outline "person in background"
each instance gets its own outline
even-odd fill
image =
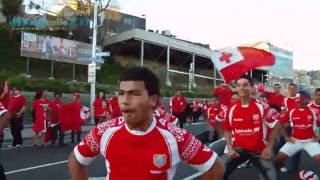
[[[7,110],[1,102],[0,103],[0,152],[1,150],[2,145],[4,138],[4,130],[7,125],[9,121]],[[4,168],[1,161],[1,151],[0,153],[0,179],[2,180],[6,180],[6,178]]]
[[[194,123],[200,120],[199,119],[199,118],[203,111],[203,106],[202,102],[198,99],[194,99],[191,104],[192,111],[191,115],[192,113],[192,119]]]
[[[35,146],[38,146],[43,147],[45,144],[45,135],[47,131],[48,119],[49,111],[50,109],[49,104],[50,106],[50,102],[47,98],[47,90],[38,90],[36,93],[36,95],[33,103],[32,104],[32,109],[34,112],[34,120],[32,126],[33,132],[34,130],[33,142]]]
[[[275,83],[277,84],[274,84],[273,88],[273,92],[263,91],[265,92],[263,92],[266,97],[267,97],[270,107],[275,109],[279,112],[281,112],[281,107],[285,106],[284,105],[284,101],[285,97],[281,94],[281,87],[279,83]]]
[[[207,115],[209,122],[209,130],[208,141],[211,142],[212,142],[222,136],[222,131],[220,125],[220,124],[223,120],[224,119],[220,119],[218,115],[221,113],[225,113],[227,108],[227,107],[221,104],[220,101],[220,97],[217,95],[213,95],[211,101],[212,107],[208,109],[208,115]]]
[[[236,102],[240,99],[240,97],[238,93],[239,92],[233,92],[230,102],[230,104],[234,104]]]
[[[8,108],[9,104],[10,95],[9,88],[9,80],[7,80],[4,82],[4,86],[2,87],[0,87],[0,101],[6,109]]]
[[[308,105],[311,109],[315,111],[317,118],[317,133],[320,137],[320,88],[318,88],[315,90],[314,97],[314,101],[313,101]]]
[[[178,118],[179,122],[180,128],[183,128],[185,121],[186,123],[186,118],[187,118],[184,112],[185,112],[186,106],[187,108],[187,103],[186,99],[182,94],[180,90],[177,90],[175,96],[170,99],[170,102],[169,107],[172,115]]]
[[[102,119],[105,115],[104,110],[105,105],[106,107],[106,98],[104,92],[100,91],[97,95],[96,99],[94,101],[92,106],[91,106],[93,113],[94,114],[92,114],[94,119],[95,125],[99,124],[101,117]]]
[[[119,106],[118,99],[118,93],[116,90],[115,95],[111,100],[109,106],[110,111],[113,118],[114,118],[118,117],[122,115],[122,113]]]
[[[214,95],[218,95],[220,97],[221,103],[221,104],[225,106],[229,106],[230,105],[230,101],[232,96],[232,90],[228,87],[226,83],[221,83],[219,86],[215,87],[212,93]]]
[[[11,133],[13,138],[12,147],[18,147],[22,145],[23,143],[21,132],[23,129],[23,118],[26,107],[26,97],[21,95],[20,92],[20,90],[18,88],[14,87],[13,90],[13,96],[10,98],[8,110],[8,118],[10,119]]]
[[[63,133],[60,128],[60,122],[61,124],[59,117],[59,109],[62,107],[63,103],[61,99],[62,95],[61,92],[54,92],[53,96],[54,98],[50,104],[51,111],[50,116],[50,124],[52,128],[51,137],[51,144],[54,145],[55,145],[58,138],[58,134],[59,134],[59,145],[63,147],[63,143],[60,139],[62,139],[61,136],[63,136]]]
[[[276,165],[282,169],[284,165],[285,160],[289,158],[297,153],[302,150],[306,151],[311,157],[315,159],[320,168],[320,143],[319,145],[320,137],[315,132],[317,119],[316,114],[310,107],[306,106],[308,101],[309,95],[303,91],[299,91],[296,96],[297,108],[294,108],[284,114],[281,119],[281,125],[289,122],[292,127],[292,134],[288,135],[283,126],[280,126],[280,128],[282,135],[286,141],[285,145],[281,148],[275,159]]]
[[[73,145],[75,142],[75,136],[76,134],[76,139],[78,143],[81,141],[81,132],[82,128],[83,120],[80,115],[80,112],[83,107],[82,103],[80,101],[80,97],[81,99],[80,93],[74,93],[73,97],[73,101],[71,103],[67,104],[68,109],[71,116],[71,141]]]

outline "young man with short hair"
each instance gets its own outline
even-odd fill
[[[170,100],[169,107],[172,115],[178,118],[179,122],[180,128],[183,128],[185,121],[186,123],[186,116],[185,111],[187,107],[187,102],[186,98],[181,94],[183,93],[179,90],[177,90],[175,96],[173,96]]]
[[[299,91],[296,96],[296,100],[298,107],[293,109],[285,114],[281,119],[281,124],[280,129],[282,134],[286,141],[286,143],[280,150],[276,157],[276,165],[281,169],[284,165],[285,160],[289,158],[304,149],[310,156],[316,160],[318,165],[320,166],[320,145],[318,141],[320,141],[320,136],[317,136],[315,132],[317,119],[316,114],[310,107],[306,106],[308,98],[309,98],[307,93],[303,91]],[[282,126],[284,124],[289,122],[292,127],[292,133],[290,137]]]
[[[265,91],[264,94],[267,98],[270,105],[270,107],[274,108],[275,109],[279,112],[281,112],[281,108],[284,104],[284,100],[285,98],[281,93],[281,85],[278,83],[277,83],[273,85],[273,92],[271,92]]]
[[[223,164],[219,160],[214,152],[211,151],[192,135],[192,134],[169,123],[164,119],[155,117],[153,114],[154,108],[158,102],[159,88],[159,80],[151,71],[143,67],[133,67],[124,71],[120,78],[119,99],[119,103],[123,116],[114,119],[100,124],[96,127],[76,146],[69,159],[69,168],[73,180],[87,179],[87,174],[85,170],[85,166],[92,162],[97,155],[101,152],[105,159],[108,171],[107,179],[132,179],[132,177],[145,180],[152,179],[173,179],[177,165],[180,161],[184,161],[204,173],[202,179],[222,179],[224,170]]]
[[[270,117],[268,111],[259,103],[255,99],[250,97],[250,92],[252,91],[253,83],[249,77],[244,76],[237,81],[237,90],[241,99],[229,107],[226,114],[225,119],[222,123],[222,127],[224,130],[224,136],[227,141],[228,154],[225,157],[226,172],[224,178],[227,179],[238,166],[248,160],[250,160],[253,164],[267,180],[274,180],[278,178],[277,176],[276,169],[271,159],[273,146],[277,133],[277,128],[278,124],[277,121]],[[266,130],[268,126],[271,129],[266,140]]]

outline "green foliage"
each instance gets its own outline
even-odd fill
[[[106,60],[105,64],[102,65],[101,70],[97,71],[97,81],[101,83],[110,84],[117,84],[120,77],[120,73],[122,72],[123,68],[120,64],[116,63],[112,63],[107,60]]]

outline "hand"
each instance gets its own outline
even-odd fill
[[[230,149],[229,147],[228,156],[231,158],[239,158],[240,156],[232,147]]]
[[[20,113],[16,113],[16,117],[19,118],[20,118],[22,113],[18,112]]]
[[[295,140],[288,136],[289,137],[285,137],[285,141],[291,143],[295,143]]]
[[[272,155],[272,146],[266,146],[264,150],[263,150],[261,154],[261,158],[267,160],[271,159]]]
[[[317,136],[313,138],[314,143],[315,142],[319,142],[320,140],[320,136]]]

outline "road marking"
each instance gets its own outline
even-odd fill
[[[204,173],[199,172],[197,173],[196,173],[183,179],[184,180],[191,180],[196,178],[202,175]]]
[[[20,172],[28,171],[36,169],[45,167],[52,166],[60,164],[63,164],[68,162],[68,160],[64,160],[66,161],[61,161],[53,163],[46,164],[37,166],[35,166],[27,168],[15,170],[13,171],[5,172],[5,176],[6,175],[12,174]]]

